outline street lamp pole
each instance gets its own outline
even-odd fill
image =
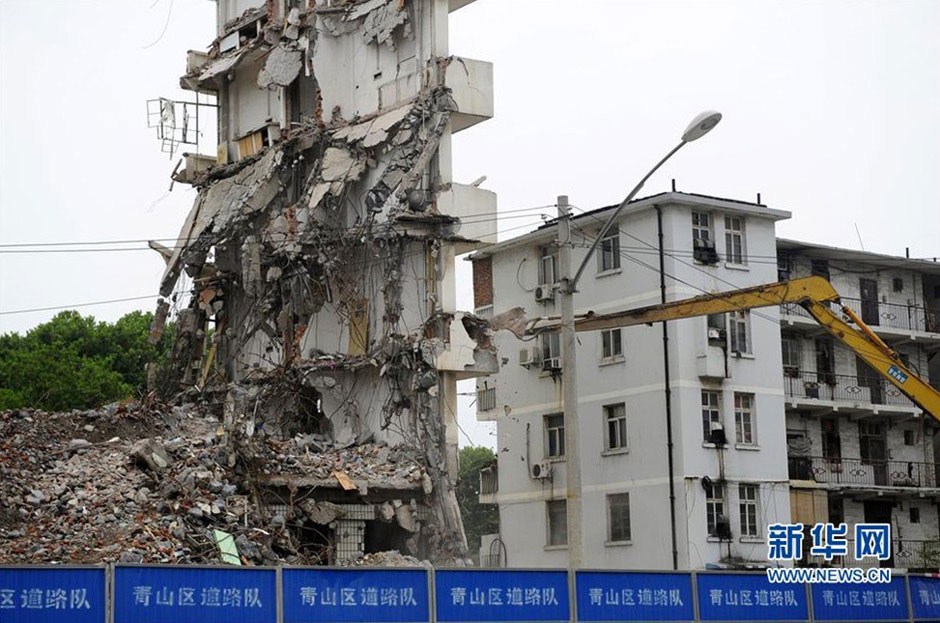
[[[571,270],[571,218],[567,196],[559,196],[557,201],[558,215],[558,252],[560,279],[559,287],[561,312],[562,383],[566,473],[566,520],[569,568],[576,569],[581,566],[583,556],[582,529],[581,468],[580,461],[576,345],[573,297],[579,280],[600,242],[624,209],[642,188],[647,180],[667,161],[686,144],[703,136],[716,126],[722,117],[720,113],[713,111],[706,111],[695,117],[683,133],[680,143],[665,155],[640,181],[613,212],[600,231],[573,276]],[[675,484],[670,480],[670,491]]]

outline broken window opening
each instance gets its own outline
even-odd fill
[[[218,112],[219,106],[217,97],[211,94],[195,92],[195,101],[177,101],[166,98],[158,98],[147,100],[147,127],[156,129],[156,135],[161,144],[161,152],[168,153],[171,159],[180,144],[196,146],[196,152],[199,153],[199,140],[202,133],[200,126],[200,110],[208,107],[210,111],[202,110],[203,116],[214,111]],[[201,95],[205,101],[200,101]]]
[[[335,538],[334,531],[326,525],[318,524],[306,519],[300,522],[290,524],[291,531],[298,544],[298,551],[306,560],[317,561],[323,565],[333,564],[333,545]]]
[[[364,545],[364,553],[375,553],[395,550],[413,555],[417,553],[408,542],[413,535],[395,522],[389,522],[378,520],[365,521]]]

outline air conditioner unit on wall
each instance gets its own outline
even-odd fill
[[[727,444],[727,439],[723,425],[719,422],[712,422],[710,428],[710,434],[709,441],[718,446],[722,446]]]
[[[529,349],[520,349],[519,354],[519,364],[524,367],[528,367],[540,364],[541,354],[540,348],[536,346]]]
[[[539,302],[552,301],[554,300],[554,286],[550,285],[540,285],[535,288],[535,300]]]
[[[560,371],[562,366],[561,365],[561,359],[557,357],[552,358],[547,358],[542,361],[542,371]]]
[[[703,241],[695,238],[693,246],[693,258],[697,261],[707,264],[713,264],[718,263],[719,259],[714,243]]]
[[[552,462],[545,460],[547,461],[539,461],[531,466],[531,477],[534,479],[549,479],[552,475]]]

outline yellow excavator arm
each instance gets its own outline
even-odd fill
[[[799,304],[825,329],[929,414],[940,422],[940,393],[904,364],[898,354],[886,344],[849,308],[841,304],[839,295],[830,283],[822,277],[814,276],[720,293],[703,295],[673,302],[606,314],[589,314],[575,319],[576,331],[590,331],[631,326],[650,323],[786,304]],[[557,325],[557,321],[536,322],[529,332],[536,332]],[[831,309],[829,303],[836,303],[845,319]]]

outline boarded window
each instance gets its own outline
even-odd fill
[[[630,494],[626,493],[607,495],[608,523],[608,538],[609,542],[629,542],[631,537],[629,495]]]
[[[349,341],[348,354],[353,356],[366,354],[368,342],[368,299],[362,299],[358,304],[349,308]]]
[[[264,148],[264,132],[260,131],[257,131],[246,136],[238,140],[238,158],[241,159],[250,156],[259,152]]]
[[[547,545],[552,546],[567,545],[567,531],[566,500],[553,500],[546,503],[547,521]]]

